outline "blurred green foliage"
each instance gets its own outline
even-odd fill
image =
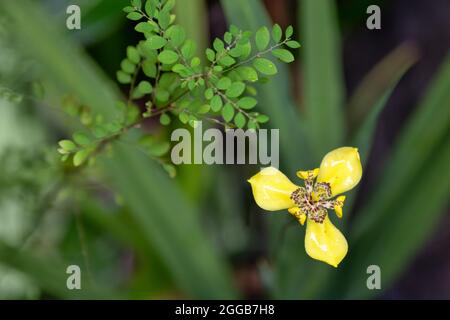
[[[389,288],[432,232],[448,199],[450,182],[442,176],[449,170],[449,108],[444,107],[450,100],[450,58],[446,59],[423,98],[410,116],[390,152],[386,164],[355,217],[342,220],[351,251],[338,270],[312,260],[299,247],[305,237],[302,227],[285,228],[290,216],[264,215],[262,219],[267,228],[261,231],[256,218],[258,211],[250,198],[246,179],[255,168],[181,166],[175,180],[169,177],[160,164],[131,143],[144,132],[137,127],[102,153],[81,175],[70,165],[57,161],[54,142],[62,139],[61,148],[71,151],[90,142],[91,137],[86,130],[91,120],[82,114],[100,115],[103,124],[113,123],[122,112],[115,102],[123,98],[119,89],[81,47],[109,40],[127,24],[121,11],[128,1],[118,1],[111,7],[109,1],[79,2],[88,10],[83,30],[70,35],[65,32],[64,5],[59,6],[54,20],[45,11],[54,5],[49,1],[36,2],[19,0],[0,2],[0,114],[0,226],[16,226],[0,229],[0,297],[113,298],[236,298],[245,296],[245,280],[238,281],[240,257],[257,252],[257,268],[263,284],[262,294],[274,298],[369,298],[379,293],[366,288],[366,266],[377,263],[382,269],[383,288]],[[283,63],[262,61],[253,66],[261,73],[271,74],[274,67],[278,72],[270,82],[256,85],[259,101],[256,108],[271,119],[265,126],[280,128],[280,150],[283,169],[288,172],[313,167],[329,149],[343,145],[354,145],[360,149],[363,165],[367,163],[378,118],[399,80],[418,58],[412,46],[402,44],[373,68],[352,96],[346,99],[342,75],[341,43],[334,1],[300,0],[297,6],[301,45],[301,63],[295,73],[302,78],[300,102],[293,96],[292,73]],[[228,23],[257,34],[254,46],[261,51],[266,50],[268,40],[280,38],[260,0],[221,0]],[[205,1],[192,1],[178,1],[175,10],[178,23],[185,28],[187,37],[195,40],[201,53],[209,46]],[[181,125],[160,117],[162,125],[152,123],[152,147],[167,149],[161,143],[171,129]],[[79,264],[83,270],[83,291],[71,291],[66,288],[66,266]],[[128,75],[141,61],[134,63],[133,46],[124,62],[105,67],[110,71],[121,64],[122,72],[119,81],[128,82]],[[188,67],[203,68],[222,46],[216,41],[211,51],[197,61],[190,60]],[[167,44],[151,32],[146,38],[159,50]],[[111,46],[127,47],[131,40],[120,34]],[[285,51],[274,51],[274,57],[290,63],[293,57]],[[158,59],[172,68],[175,64],[170,53]],[[144,83],[135,97],[152,93]],[[37,98],[35,91],[45,87],[44,99]],[[71,138],[75,143],[64,138],[81,129],[85,130]],[[212,97],[205,86],[200,95]],[[68,110],[80,117],[67,117]],[[46,105],[60,105],[64,108],[50,108]],[[354,190],[350,203],[358,196]]]

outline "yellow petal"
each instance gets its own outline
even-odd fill
[[[324,157],[321,163],[319,173],[317,180],[319,182],[326,182],[330,184],[332,195],[336,195],[348,191],[358,184],[362,175],[362,166],[360,160],[359,154],[357,149],[352,147],[341,147],[330,152]]]
[[[294,216],[294,217],[298,219],[299,223],[302,225],[304,225],[306,218],[306,214],[303,213],[299,207],[292,207],[288,209],[288,212]]]
[[[306,215],[303,213],[299,216],[298,220],[303,227],[304,224],[306,219]]]
[[[251,185],[254,197],[256,202],[261,208],[269,211],[273,211],[285,209],[295,206],[294,202],[290,198],[291,194],[299,187],[294,184],[282,173],[277,169],[273,167],[268,167],[263,169],[257,174],[250,178],[248,181]]]
[[[334,207],[336,214],[339,218],[342,218],[342,210],[346,197],[345,195],[341,195],[336,198],[336,203]]]
[[[297,171],[297,173],[296,173],[298,177],[305,180],[308,179],[312,179],[316,178],[319,173],[319,168],[316,168],[312,170],[302,171]]]
[[[343,213],[342,212],[342,206],[335,206],[334,208],[336,215],[340,218],[342,218]]]
[[[305,239],[305,248],[307,253],[311,258],[325,262],[335,267],[339,264],[346,255],[348,250],[348,245],[346,239],[338,229],[332,224],[327,214],[323,223],[318,223],[308,218]]]

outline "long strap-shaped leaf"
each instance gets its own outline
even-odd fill
[[[324,154],[332,149],[342,145],[344,136],[344,114],[343,110],[344,96],[341,53],[339,29],[337,21],[335,4],[333,0],[303,0],[300,7],[299,20],[302,33],[302,39],[304,58],[303,64],[304,70],[304,102],[307,113],[307,124],[316,158],[319,162]]]
[[[409,120],[392,149],[392,155],[388,158],[387,165],[379,180],[378,187],[373,193],[364,213],[355,223],[355,232],[354,237],[356,241],[358,237],[369,229],[375,226],[375,220],[381,221],[385,218],[380,212],[388,213],[384,211],[402,194],[407,191],[413,177],[426,163],[429,156],[441,141],[442,137],[448,133],[450,122],[450,108],[444,107],[450,99],[450,59],[450,55],[443,64],[438,76],[425,97]]]
[[[15,248],[0,240],[0,261],[5,265],[21,272],[29,277],[37,285],[48,294],[61,298],[72,299],[104,299],[121,298],[121,296],[114,292],[94,288],[88,281],[82,281],[85,279],[83,271],[81,269],[81,290],[69,290],[66,283],[67,280],[70,275],[66,273],[66,268],[70,265],[50,257],[45,257],[39,256],[28,250],[19,251]],[[6,275],[0,275],[1,278]]]
[[[198,217],[191,206],[182,197],[172,181],[161,173],[152,162],[145,159],[134,149],[117,148],[114,158],[109,161],[107,174],[115,181],[118,188],[122,191],[136,221],[141,224],[148,234],[148,241],[155,242],[169,269],[173,274],[179,287],[189,296],[197,298],[234,298],[235,293],[227,266],[214,249],[207,237],[200,228]],[[1,1],[0,12],[5,12],[13,23],[11,29],[27,50],[62,89],[70,90],[96,111],[107,117],[113,113],[114,102],[117,97],[116,90],[93,63],[88,59],[81,49],[61,35],[64,25],[51,24],[50,19],[32,1],[19,0],[15,1]]]
[[[419,173],[412,177],[414,180],[400,198],[385,212],[389,214],[384,220],[379,222],[375,227],[358,238],[358,242],[351,241],[353,248],[348,263],[342,271],[339,293],[340,298],[369,298],[378,294],[379,290],[369,290],[366,283],[368,278],[367,267],[371,265],[379,265],[381,272],[381,287],[384,291],[390,287],[414,256],[418,249],[422,248],[444,213],[444,209],[448,201],[450,186],[450,180],[443,176],[449,170],[450,156],[450,140],[448,136],[439,146],[440,153],[429,155],[428,159],[430,164],[425,166]]]
[[[432,227],[441,212],[442,207],[448,199],[449,182],[444,174],[448,171],[450,162],[448,134],[450,125],[450,109],[445,107],[450,99],[450,56],[443,65],[441,71],[422,102],[407,124],[396,143],[378,184],[367,205],[361,211],[352,227],[351,245],[353,249],[347,262],[349,296],[366,296],[374,294],[365,288],[364,269],[371,264],[377,264],[381,267],[385,286],[388,286],[428,234],[432,231]]]
[[[407,43],[400,45],[379,62],[369,73],[355,91],[349,103],[349,118],[353,119],[351,127],[354,128],[350,138],[353,146],[358,147],[363,167],[366,164],[368,157],[379,116],[386,105],[393,91],[397,84],[404,75],[418,59],[418,55],[415,48]]]
[[[357,147],[360,155],[363,168],[366,167],[374,137],[380,114],[384,109],[399,81],[418,59],[418,55],[415,48],[408,44],[401,44],[379,62],[365,77],[351,98],[349,104],[350,111],[348,115],[354,121],[351,121],[353,129],[350,136],[350,145]],[[345,207],[347,212],[351,212],[353,207],[354,201],[357,194],[357,190],[353,190],[346,201]],[[346,213],[343,217],[344,221],[350,216]]]
[[[117,145],[114,159],[104,160],[113,181],[130,206],[135,219],[146,233],[147,238],[158,250],[170,269],[176,281],[185,292],[191,292],[200,298],[228,298],[232,296],[232,289],[227,279],[228,273],[225,267],[225,263],[213,251],[213,247],[202,232],[194,209],[186,199],[184,195],[162,169],[145,155],[134,148],[122,145]]]

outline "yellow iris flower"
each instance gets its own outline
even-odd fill
[[[342,218],[342,209],[345,199],[341,193],[348,191],[358,184],[362,176],[362,167],[357,149],[352,147],[341,147],[326,154],[321,163],[320,168],[306,171],[298,171],[297,176],[305,181],[305,187],[300,187],[291,182],[284,174],[274,167],[265,168],[248,180],[251,185],[254,198],[257,204],[263,209],[270,211],[274,211],[286,209],[303,225],[307,221],[305,240],[305,248],[308,255],[313,258],[328,263],[336,268],[347,254],[348,246],[346,239],[338,229],[333,225],[328,216],[328,209],[334,210],[338,217]]]

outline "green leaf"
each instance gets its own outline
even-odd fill
[[[232,35],[237,36],[239,34],[240,30],[238,27],[232,24],[231,24],[229,28],[230,31]]]
[[[161,29],[165,30],[170,24],[170,12],[168,12],[163,10],[158,13],[158,23],[161,28]]]
[[[140,55],[138,51],[135,47],[130,46],[128,47],[127,48],[127,56],[130,61],[135,64],[138,64],[140,61]]]
[[[147,45],[149,49],[155,49],[153,50],[159,49],[165,46],[167,42],[167,40],[160,36],[156,35],[151,35],[146,41],[146,45]]]
[[[73,151],[77,149],[77,146],[70,140],[60,140],[59,143],[60,147],[66,151]]]
[[[286,44],[289,47],[295,49],[301,47],[300,43],[296,41],[292,40],[291,41],[287,41]]]
[[[193,59],[192,57],[191,63],[191,67],[194,68],[200,65],[201,62],[199,58],[198,57],[194,57]]]
[[[152,0],[147,0],[145,4],[145,10],[146,14],[150,17],[154,17],[155,16],[156,8],[156,2]]]
[[[221,97],[219,95],[215,95],[211,100],[210,102],[211,108],[213,112],[217,112],[221,110],[222,109],[223,103]]]
[[[217,83],[216,85],[218,89],[222,90],[226,90],[230,87],[232,82],[230,78],[226,77],[222,77]]]
[[[170,65],[178,61],[178,57],[179,58],[177,53],[171,50],[164,50],[158,55],[158,59],[161,63]]]
[[[132,6],[136,9],[140,10],[142,6],[142,1],[140,0],[131,0],[131,6]]]
[[[172,71],[176,73],[181,73],[179,74],[183,73],[188,72],[187,67],[185,65],[179,63],[175,64],[172,68]]]
[[[205,90],[205,94],[204,92],[205,97],[207,100],[211,100],[213,98],[214,94],[214,90],[211,88],[207,88],[209,89]]]
[[[191,40],[187,40],[183,46],[181,50],[182,54],[184,58],[188,59],[192,58],[195,53],[196,48],[195,43]]]
[[[257,103],[257,100],[253,98],[249,97],[242,97],[237,103],[238,106],[243,109],[251,109],[255,107]]]
[[[235,291],[229,280],[229,271],[225,262],[211,243],[206,233],[201,227],[200,218],[192,204],[176,183],[171,180],[160,166],[138,150],[129,146],[117,144],[113,159],[105,159],[105,164],[112,180],[129,205],[131,217],[145,232],[146,241],[158,250],[175,281],[181,290],[199,298],[229,298],[235,296]],[[179,216],[172,214],[176,212],[185,212]],[[196,248],[194,252],[185,248]],[[214,288],[210,287],[212,283],[216,284]]]
[[[256,71],[251,67],[245,66],[241,66],[237,68],[236,71],[242,79],[242,80],[251,82],[255,82],[258,80],[258,76]]]
[[[135,11],[135,8],[134,8],[130,6],[127,6],[123,8],[123,12],[128,13]]]
[[[119,83],[124,84],[129,84],[131,82],[131,78],[130,74],[128,74],[123,71],[118,71],[116,74],[117,79]]]
[[[175,6],[175,0],[167,0],[163,8],[163,10],[168,12],[172,10]]]
[[[163,164],[163,169],[168,173],[171,178],[177,177],[176,176],[176,170],[175,166],[174,166],[170,164]]]
[[[252,46],[250,42],[249,41],[244,44],[238,44],[238,46],[241,52],[241,54],[240,58],[245,59],[250,56],[250,55],[252,51]]]
[[[209,112],[210,110],[211,109],[209,104],[205,104],[201,106],[197,111],[198,114],[205,114]]]
[[[190,126],[195,129],[196,128],[198,127],[198,123],[199,123],[197,118],[193,115],[191,114],[189,118],[190,118],[188,123],[189,123]]]
[[[67,290],[67,275],[65,271],[72,261],[63,261],[53,256],[44,256],[39,254],[37,250],[26,248],[14,247],[0,240],[0,261],[3,265],[19,272],[24,275],[29,279],[43,291],[55,297],[66,299],[124,299],[126,297],[118,293],[92,286],[89,281],[82,283],[82,290]],[[6,276],[5,272],[2,276]]]
[[[223,119],[227,122],[229,122],[233,119],[235,111],[235,110],[231,104],[230,103],[226,103],[224,107],[222,109],[222,115]]]
[[[257,31],[255,35],[255,39],[256,45],[259,51],[262,51],[267,48],[268,45],[270,41],[270,35],[268,30],[266,26],[262,27]]]
[[[155,78],[157,73],[157,69],[155,63],[149,60],[145,60],[142,65],[142,69],[145,75],[151,78]]]
[[[287,39],[291,37],[293,34],[293,27],[290,25],[289,25],[286,30],[285,34]]]
[[[157,54],[158,54],[157,50],[150,49],[148,45],[149,43],[146,41],[141,41],[138,46],[138,50],[146,60],[156,63],[157,61]]]
[[[246,120],[245,116],[241,113],[237,113],[237,114],[234,119],[234,121],[235,125],[239,128],[241,128],[245,127],[246,121]]]
[[[130,60],[126,59],[124,59],[121,63],[121,69],[125,72],[129,74],[135,73],[134,72],[136,68],[135,64],[133,64]]]
[[[209,37],[207,32],[204,31],[208,29],[208,10],[206,2],[202,0],[192,0],[190,1],[177,1],[175,8],[176,19],[179,25],[182,26],[185,31],[188,38],[195,43],[200,52],[204,52],[209,41]],[[187,57],[189,60],[195,53],[195,47],[191,56]]]
[[[236,98],[238,97],[244,92],[245,88],[245,84],[242,82],[233,82],[226,91],[226,96],[230,98]]]
[[[236,62],[233,58],[227,55],[218,60],[219,64],[220,64],[226,67],[230,67],[232,65]]]
[[[90,150],[86,149],[82,149],[77,152],[76,153],[73,158],[73,163],[75,167],[77,167],[83,164],[89,156],[90,154]]]
[[[361,83],[355,90],[348,104],[349,116],[349,129],[352,145],[358,147],[362,163],[364,168],[368,156],[379,115],[382,111],[399,80],[410,67],[417,61],[418,57],[416,50],[408,44],[402,44],[394,50],[380,62],[366,75]]]
[[[138,91],[144,94],[148,94],[152,92],[152,85],[147,81],[141,81],[137,87]]]
[[[285,49],[276,49],[271,52],[273,56],[277,57],[277,58],[286,63],[289,63],[294,61],[294,57],[292,53],[289,51]]]
[[[258,125],[256,121],[252,119],[249,119],[248,123],[247,124],[247,128],[250,129],[256,130],[258,127]]]
[[[184,42],[186,38],[186,34],[184,30],[181,26],[177,25],[173,25],[175,26],[171,26],[166,32],[166,35],[170,38],[171,44],[176,47],[178,47]]]
[[[263,58],[258,58],[253,61],[253,65],[256,69],[256,70],[265,75],[275,75],[277,72],[277,68],[270,60]]]
[[[155,32],[155,26],[150,23],[146,21],[147,22],[142,22],[138,23],[135,27],[135,30],[142,33],[151,34],[154,30]]]
[[[73,138],[76,143],[84,147],[90,145],[92,141],[90,137],[84,133],[82,132],[77,132],[73,134]]]
[[[259,115],[258,115],[256,119],[258,121],[256,122],[262,123],[266,123],[270,120],[268,116],[266,115],[261,115],[263,114]]]
[[[303,82],[304,98],[303,104],[307,107],[307,121],[315,157],[318,161],[330,150],[344,144],[344,118],[343,105],[345,96],[341,54],[339,28],[336,15],[335,1],[303,0],[298,19],[302,24],[300,28],[303,32],[302,39],[309,45],[304,48]]]
[[[169,99],[170,95],[168,91],[160,88],[158,88],[156,92],[156,99],[161,102],[167,102]]]
[[[222,40],[218,38],[215,38],[213,42],[213,47],[216,51],[216,52],[220,53],[224,51],[225,49],[225,48],[224,44]]]
[[[184,124],[188,123],[189,119],[189,115],[185,112],[181,112],[179,115],[179,120]]]
[[[166,113],[163,113],[160,117],[160,123],[165,126],[170,124],[171,120],[170,116]]]
[[[224,37],[224,39],[227,44],[231,44],[232,40],[232,34],[229,32],[225,32]]]
[[[129,13],[128,13],[126,17],[131,20],[135,21],[139,20],[144,16],[141,13],[137,12],[131,12]]]
[[[417,60],[419,55],[415,46],[408,43],[403,43],[397,47],[373,67],[356,88],[349,100],[348,105],[348,118],[350,135],[354,135],[360,126],[364,123],[364,119],[372,113],[373,108],[387,91],[389,91],[398,80]]]
[[[272,29],[272,37],[275,43],[279,43],[282,37],[282,31],[281,27],[277,24],[275,24]]]
[[[206,56],[209,61],[212,62],[215,60],[215,53],[212,49],[208,48],[206,50]]]
[[[237,46],[229,50],[229,52],[228,52],[231,57],[238,58],[242,55],[243,55],[244,50],[242,46]]]

